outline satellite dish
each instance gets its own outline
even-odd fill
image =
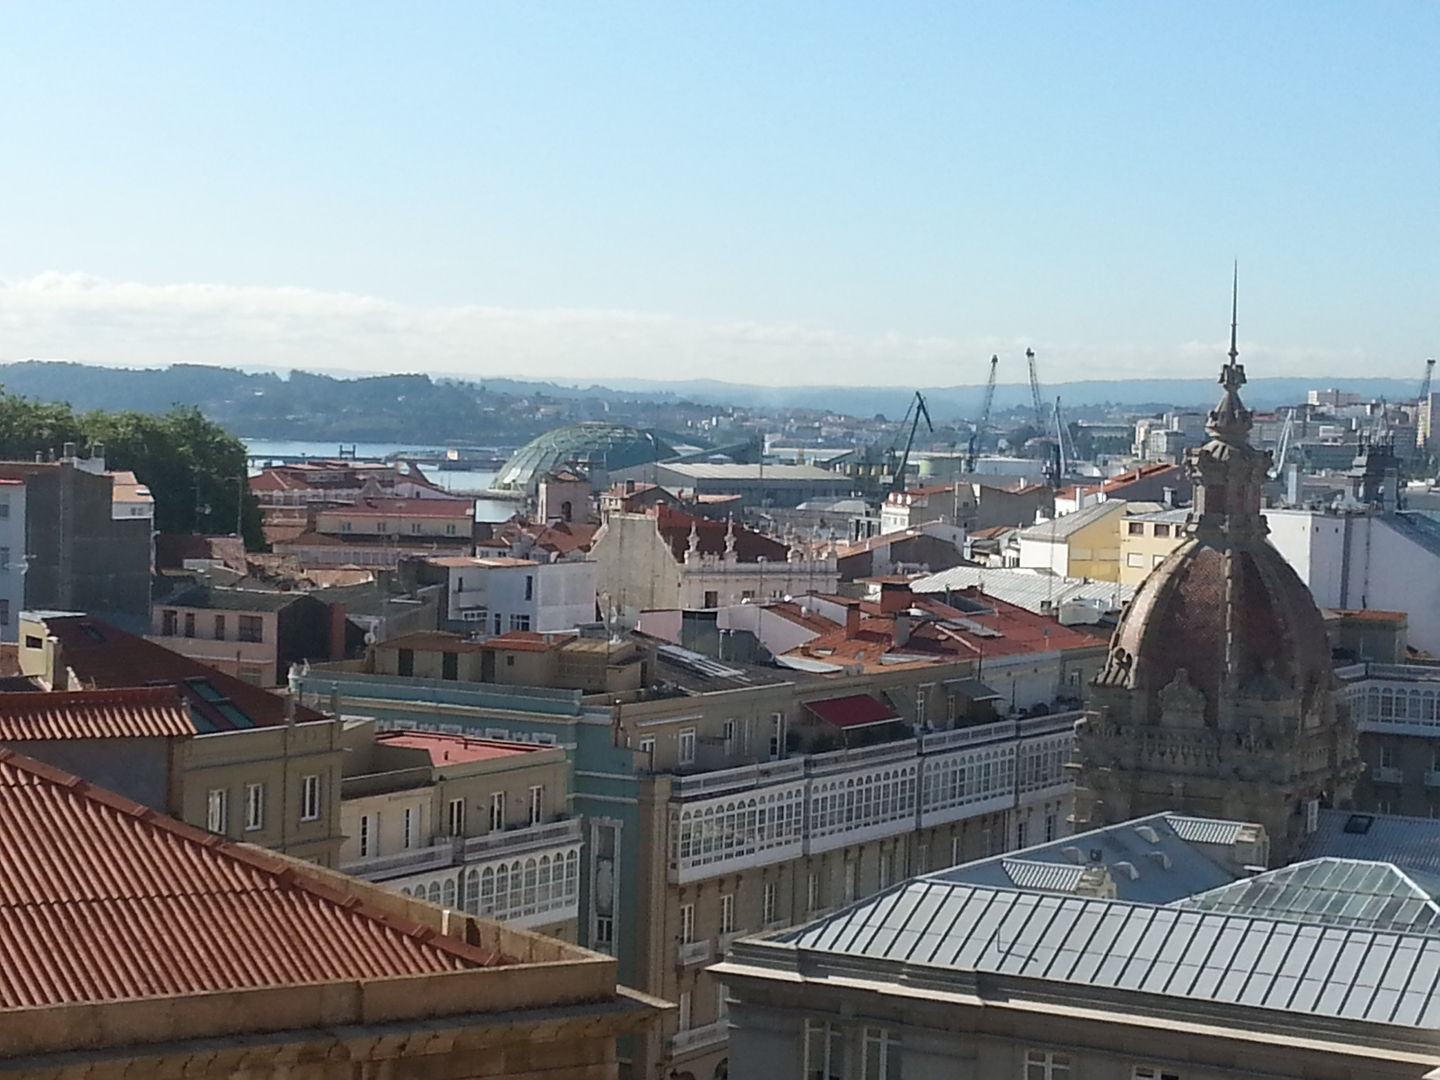
[[[372,631],[368,631],[364,636],[364,643],[367,645],[372,645],[376,643],[377,639],[376,634]]]

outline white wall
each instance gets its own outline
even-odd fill
[[[1060,576],[1069,576],[1069,546],[1064,542],[1053,542],[1046,540],[1028,539],[1021,535],[1019,539],[1019,564],[1020,568],[1049,569]]]
[[[510,567],[450,567],[449,572],[449,611],[452,620],[462,620],[464,611],[482,608],[488,613],[484,623],[475,622],[475,629],[486,634],[495,634],[495,615],[501,616],[501,633],[512,629],[512,616],[528,616],[531,632],[564,631],[595,620],[595,600],[598,566],[588,561],[561,562]]]
[[[24,587],[26,568],[26,487],[22,484],[0,484],[0,503],[6,506],[5,517],[0,517],[0,549],[5,549],[7,554],[0,558],[0,601],[4,601],[4,610],[0,612],[0,641],[11,643],[18,641],[19,612],[24,608]]]

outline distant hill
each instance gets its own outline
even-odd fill
[[[201,364],[152,369],[123,369],[50,361],[26,361],[0,365],[0,383],[7,391],[38,399],[67,401],[78,411],[97,409],[161,412],[176,404],[192,404],[236,434],[248,437],[468,443],[514,445],[559,424],[590,419],[618,420],[644,427],[683,428],[686,421],[723,407],[818,410],[860,417],[904,415],[915,389],[907,384],[887,387],[763,387],[706,380],[667,382],[618,378],[587,386],[507,379],[468,382],[413,374],[347,378],[304,372],[255,374]],[[1215,382],[1208,379],[1084,380],[1043,386],[1047,403],[1058,395],[1069,418],[1113,408],[1149,412],[1171,406],[1210,407],[1219,395]],[[1368,397],[1407,401],[1418,391],[1408,380],[1260,378],[1246,386],[1246,400],[1252,407],[1267,408],[1303,401],[1307,389],[1332,385]],[[922,388],[937,425],[979,412],[982,386]],[[1028,383],[998,385],[995,412],[1029,409],[1031,399]]]

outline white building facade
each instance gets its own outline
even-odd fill
[[[505,557],[456,558],[434,560],[447,569],[448,614],[450,623],[485,638],[515,630],[543,633],[571,630],[577,626],[595,621],[598,566],[595,562],[574,560],[545,563]]]
[[[18,641],[19,614],[24,606],[25,577],[27,564],[26,551],[26,485],[22,479],[0,479],[0,641],[11,643]]]

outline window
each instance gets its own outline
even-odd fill
[[[1046,814],[1044,820],[1045,842],[1051,842],[1056,838],[1056,834],[1058,821],[1057,814],[1053,811]]]
[[[1388,768],[1393,768],[1397,767],[1397,757],[1394,745],[1382,745],[1381,749],[1380,762],[1381,767]]]
[[[695,764],[696,734],[695,728],[682,730],[678,735],[678,763],[683,766]]]
[[[163,610],[162,617],[162,636],[176,636],[178,632],[178,614],[175,610]]]
[[[523,631],[527,632],[531,630],[531,617],[527,614],[512,614],[510,618],[510,629],[513,631]]]
[[[529,825],[533,826],[541,823],[543,816],[543,806],[544,786],[530,786],[529,791]]]
[[[10,506],[8,501],[0,502],[0,519],[8,519],[10,515]]]
[[[458,654],[454,652],[442,652],[442,679],[454,681],[458,680]]]
[[[421,524],[418,522],[411,522],[411,534],[417,535],[421,533]]]
[[[965,861],[963,855],[963,838],[960,836],[953,836],[951,842],[951,865],[958,865]]]
[[[414,676],[414,655],[413,650],[405,648],[397,649],[397,671],[399,676],[406,677]]]
[[[718,608],[718,592],[713,590],[706,590],[704,594],[702,607],[708,609]]]
[[[1171,526],[1168,524],[1155,524],[1153,535],[1157,538],[1169,538],[1171,534]]]
[[[821,901],[820,878],[817,872],[812,871],[808,874],[807,883],[807,910],[813,912],[819,909]]]
[[[680,906],[680,940],[681,944],[694,942],[695,920],[695,911],[693,902]]]
[[[721,896],[719,934],[733,934],[735,927],[735,897],[733,893],[726,893]]]
[[[1152,567],[1158,567],[1163,563],[1165,556],[1159,554],[1152,556]]]
[[[376,523],[376,529],[377,533],[384,533],[386,530],[386,523],[382,521]]]
[[[892,1034],[888,1029],[867,1027],[863,1031],[862,1080],[897,1080],[900,1076],[900,1040],[898,1035]]]
[[[856,899],[857,889],[857,879],[858,863],[853,860],[847,860],[844,865],[844,903],[851,903]]]
[[[225,640],[226,626],[225,615],[217,615],[214,617],[213,632],[213,636],[214,640]]]
[[[525,594],[524,599],[527,601],[532,601],[534,597],[534,576],[528,573],[525,578]]]
[[[1025,1080],[1069,1080],[1071,1073],[1071,1055],[1037,1050],[1028,1050],[1026,1054],[1025,1069]]]
[[[227,792],[223,789],[213,789],[207,793],[207,829],[213,833],[224,834],[227,829]]]
[[[349,519],[341,522],[341,533],[349,533],[352,529],[352,523]]]
[[[764,924],[768,925],[777,921],[778,901],[778,894],[777,884],[773,881],[766,881],[763,886],[762,901],[762,920]]]
[[[1132,1069],[1132,1080],[1182,1080],[1179,1072],[1161,1068],[1156,1066],[1138,1065]]]
[[[449,800],[448,809],[448,815],[449,835],[454,836],[463,836],[465,826],[465,804],[463,798]]]
[[[264,825],[264,785],[260,783],[251,783],[246,785],[246,831],[254,831],[262,829]]]
[[[602,947],[612,946],[614,942],[614,928],[613,917],[597,915],[595,919],[595,945]]]
[[[300,820],[306,822],[319,820],[321,816],[321,795],[320,776],[313,774],[302,776]]]
[[[8,626],[10,623],[10,601],[6,598],[0,598],[0,625]]]
[[[879,854],[878,869],[878,884],[880,889],[886,889],[893,881],[893,853],[889,851],[884,851]]]
[[[414,846],[415,835],[417,831],[416,827],[416,808],[408,807],[403,810],[403,823],[402,844],[403,848],[408,849]]]
[[[692,995],[690,991],[684,991],[679,994],[678,1009],[678,1030],[685,1031],[690,1030],[692,1018]]]
[[[370,815],[362,815],[359,820],[358,841],[359,855],[366,858],[373,853],[374,835],[373,836],[374,827]]]
[[[727,758],[734,754],[735,748],[735,737],[736,727],[734,719],[728,719],[723,722],[722,734],[724,746],[724,752]]]
[[[261,616],[245,615],[240,615],[237,620],[238,624],[238,639],[243,642],[259,643],[263,641],[263,622]]]
[[[196,635],[196,621],[194,612],[186,612],[184,616],[184,637],[193,639]]]
[[[783,755],[785,747],[785,714],[776,712],[771,715],[771,729],[769,741],[769,759],[774,760],[780,759]]]
[[[644,737],[639,740],[638,747],[639,751],[650,756],[647,766],[653,764],[653,756],[656,744],[655,737]]]
[[[501,635],[503,628],[503,617],[501,613],[495,613],[493,623],[493,631],[495,635]]]
[[[1127,554],[1126,559],[1127,567],[1134,568],[1143,568],[1146,562],[1144,554],[1132,552]]]
[[[1016,849],[1022,849],[1027,846],[1028,832],[1028,822],[1024,820],[1018,820],[1016,823]]]
[[[7,572],[10,568],[10,547],[0,547],[0,572]]]
[[[26,635],[25,640],[25,647],[28,649],[39,649],[43,647],[43,642],[40,637],[32,635]]]
[[[805,1054],[804,1075],[807,1080],[842,1080],[846,1076],[844,1033],[839,1025],[807,1020],[805,1026]]]
[[[1144,527],[1143,523],[1137,521],[1127,522],[1127,534],[1135,536],[1144,536]]]
[[[452,523],[447,523],[445,526],[445,534],[448,536],[452,536],[456,535],[456,526]]]
[[[492,792],[490,806],[490,820],[489,827],[491,831],[499,831],[504,829],[505,823],[505,792]]]

